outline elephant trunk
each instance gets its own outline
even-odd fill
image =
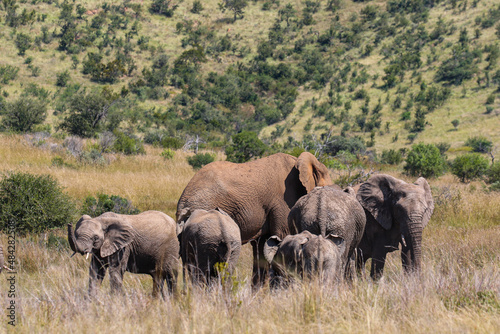
[[[408,257],[407,261],[407,265],[404,267],[407,272],[412,271],[416,271],[420,270],[421,266],[422,253],[421,252],[422,235],[423,229],[420,223],[411,223],[408,230],[407,246],[407,250],[408,250],[410,254],[406,253],[405,255]]]
[[[75,253],[78,252],[82,253],[81,252],[77,247],[77,242],[72,228],[72,224],[68,224],[68,241],[71,248]]]

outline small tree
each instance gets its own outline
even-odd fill
[[[169,0],[153,0],[153,1],[150,8],[150,12],[166,16],[167,17],[172,17],[174,13],[178,6],[178,4],[174,4],[173,1]]]
[[[446,168],[446,162],[444,158],[440,153],[439,149],[435,145],[419,143],[412,146],[411,150],[408,154],[404,168],[408,174],[414,176],[433,177],[437,177],[443,174]]]
[[[82,214],[86,214],[92,217],[96,217],[106,212],[112,212],[120,214],[137,214],[141,212],[132,205],[131,201],[125,198],[115,195],[109,195],[101,193],[97,193],[96,197],[91,196],[87,196],[84,201],[83,205],[80,211]]]
[[[214,161],[215,159],[213,155],[208,153],[200,153],[187,158],[187,163],[195,169],[199,169],[208,164]]]
[[[403,158],[401,151],[392,149],[388,150],[383,150],[382,153],[381,158],[381,162],[385,164],[397,165],[401,163]]]
[[[16,37],[15,43],[17,48],[18,48],[18,54],[22,56],[24,56],[26,51],[31,48],[32,42],[32,38],[28,35],[23,33],[19,33]]]
[[[244,12],[243,10],[247,5],[247,0],[221,0],[223,1],[219,3],[219,8],[223,13],[227,10],[233,12],[234,16],[233,22],[235,22],[236,21],[238,16],[242,16]]]
[[[476,136],[474,137],[469,137],[465,143],[465,146],[468,146],[472,148],[474,152],[483,153],[487,153],[491,151],[493,145],[492,141],[491,141],[486,138],[482,136]]]
[[[459,124],[460,123],[458,119],[455,119],[451,121],[452,125],[453,125],[455,130],[457,130],[457,128]]]
[[[453,174],[459,178],[461,182],[466,182],[474,180],[479,178],[485,174],[488,169],[488,160],[479,154],[477,153],[469,153],[457,157],[451,164],[451,170]]]
[[[27,173],[17,172],[4,174],[0,183],[0,229],[7,232],[10,224],[15,223],[16,233],[24,234],[29,232],[32,233],[39,233],[51,228],[62,227],[75,218],[76,207],[69,197],[62,190],[58,182],[49,175],[42,175],[38,176]]]
[[[199,14],[204,8],[200,0],[195,0],[191,9],[191,12],[195,14]]]
[[[31,97],[21,96],[16,101],[6,104],[5,109],[4,117],[2,122],[5,127],[16,132],[28,132],[32,130],[34,126],[43,123],[47,116],[47,107],[45,102],[39,99]]]
[[[254,157],[260,157],[266,151],[267,147],[257,136],[256,132],[247,131],[243,131],[240,133],[233,136],[232,137],[233,144],[226,148],[227,160],[233,162],[242,163],[247,161]]]

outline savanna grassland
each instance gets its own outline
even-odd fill
[[[148,276],[125,274],[124,296],[110,296],[108,277],[94,300],[87,298],[88,260],[79,255],[72,258],[63,228],[36,235],[18,236],[16,258],[17,280],[16,302],[17,308],[17,324],[15,328],[8,326],[5,315],[0,322],[1,331],[26,333],[47,332],[98,333],[102,332],[145,333],[233,333],[296,332],[313,333],[335,332],[346,333],[399,333],[403,332],[422,333],[436,332],[443,333],[495,333],[500,327],[500,199],[499,193],[485,191],[481,182],[458,183],[455,177],[448,174],[436,179],[429,179],[435,201],[435,212],[423,236],[423,268],[420,276],[403,276],[398,252],[390,254],[383,279],[378,283],[357,278],[352,284],[322,286],[315,281],[299,283],[287,290],[270,291],[267,286],[255,293],[250,286],[251,248],[245,245],[233,281],[207,290],[180,284],[176,295],[164,301],[151,299],[152,280]],[[189,153],[177,150],[172,160],[160,158],[161,149],[146,147],[147,154],[138,156],[110,155],[108,165],[80,165],[75,161],[66,166],[54,166],[51,162],[55,154],[49,148],[33,147],[22,136],[1,136],[0,169],[50,174],[64,186],[67,193],[77,201],[101,191],[128,197],[140,210],[157,209],[174,216],[175,203],[194,172],[184,159]],[[3,310],[9,301],[5,293],[8,288],[5,271],[0,282]],[[414,180],[393,170],[391,174],[409,181]],[[1,235],[0,242],[5,245],[8,237]]]

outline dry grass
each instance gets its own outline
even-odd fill
[[[174,332],[179,333],[262,333],[267,332],[294,333],[298,332],[311,333],[336,332],[345,333],[410,332],[414,333],[495,332],[500,326],[500,195],[484,192],[480,184],[461,185],[451,175],[430,181],[436,201],[436,210],[424,234],[423,271],[421,276],[403,276],[398,252],[389,254],[384,277],[379,283],[359,279],[350,284],[335,286],[321,286],[315,281],[298,284],[287,290],[271,291],[266,287],[255,293],[251,291],[249,279],[251,272],[251,247],[245,244],[238,264],[236,278],[229,290],[216,287],[209,291],[193,287],[183,290],[181,282],[177,295],[165,301],[151,299],[152,280],[149,276],[125,274],[124,296],[110,296],[107,277],[95,300],[87,298],[88,260],[80,256],[69,259],[71,253],[62,230],[17,239],[17,331],[23,333],[46,332],[67,332],[86,333],[119,331],[126,333]],[[0,138],[0,169],[52,174],[65,186],[68,193],[78,199],[98,191],[117,194],[129,198],[142,209],[160,209],[173,216],[176,201],[185,185],[194,173],[185,161],[185,153],[178,151],[174,160],[165,162],[159,155],[160,149],[148,148],[148,155],[136,157],[117,156],[115,161],[104,167],[83,166],[72,168],[51,167],[51,158],[57,154],[25,145],[21,137],[4,137]],[[12,330],[5,317],[0,323],[0,332]],[[1,279],[0,291],[8,291],[7,280]],[[9,300],[4,293],[1,298],[2,305],[7,305]],[[7,245],[7,236],[1,235],[0,244]],[[391,173],[408,181],[414,179]]]

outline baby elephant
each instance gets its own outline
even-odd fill
[[[286,285],[290,277],[296,275],[309,278],[314,274],[319,274],[322,282],[331,282],[341,276],[342,268],[342,255],[345,249],[345,243],[343,239],[330,233],[326,238],[320,235],[315,235],[306,230],[301,233],[294,235],[288,235],[282,241],[278,236],[274,236],[268,239],[264,247],[264,255],[266,259],[271,265],[271,287],[276,287],[281,284]]]
[[[239,228],[232,218],[219,208],[208,211],[200,209],[195,210],[191,213],[190,211],[181,217],[179,226],[182,231],[178,237],[180,241],[181,249],[181,256],[185,270],[190,276],[194,283],[210,283],[213,278],[217,277],[218,273],[214,265],[220,263],[227,266],[227,270],[232,273],[237,262],[241,248],[241,238]],[[182,219],[186,219],[189,214],[189,218],[184,223]]]
[[[107,269],[109,268],[111,291],[116,292],[122,290],[123,275],[126,270],[132,273],[149,274],[153,279],[153,296],[164,295],[163,288],[164,281],[166,279],[169,291],[173,292],[178,264],[179,246],[176,234],[176,224],[172,218],[159,211],[147,211],[136,215],[125,215],[108,212],[95,218],[85,215],[80,218],[73,233],[72,225],[68,223],[68,239],[72,250],[81,254],[92,254],[90,267],[89,294],[94,295],[97,284],[101,284]]]

